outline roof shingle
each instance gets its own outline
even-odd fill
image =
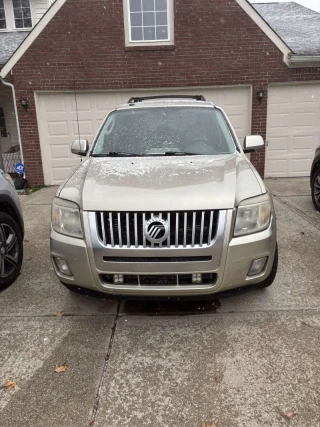
[[[6,63],[7,61],[29,33],[28,31],[15,31],[13,32],[0,32],[0,67]]]
[[[320,14],[308,8],[293,2],[281,3],[275,2],[273,3],[257,3],[252,5],[270,26],[295,54],[302,55],[320,55]]]

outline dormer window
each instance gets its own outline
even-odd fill
[[[126,46],[153,45],[160,45],[173,44],[173,0],[124,0],[125,24],[126,42]]]
[[[32,26],[31,9],[29,0],[12,0],[13,8],[14,20],[14,24],[16,29],[24,29],[31,28]]]
[[[6,22],[6,18],[4,4],[4,0],[0,0],[0,29],[6,29],[7,27]]]

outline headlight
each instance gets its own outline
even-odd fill
[[[269,201],[265,201],[263,202],[254,204],[239,206],[237,212],[236,222],[234,232],[234,236],[240,236],[258,232],[268,228],[270,222],[271,212],[271,205]]]
[[[83,234],[80,215],[80,211],[78,205],[72,202],[61,199],[55,198],[53,202],[52,211],[52,226],[55,231],[61,234],[67,235],[78,238],[83,238]]]

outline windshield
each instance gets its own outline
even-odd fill
[[[92,153],[93,156],[136,156],[169,155],[210,155],[229,154],[235,152],[235,144],[230,131],[221,112],[213,108],[189,107],[154,107],[125,110],[116,110],[109,115],[100,132]]]

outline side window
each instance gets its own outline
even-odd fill
[[[0,0],[0,30],[2,29],[6,29],[7,27],[6,23],[6,19],[4,5],[4,0]]]
[[[13,8],[14,20],[15,28],[18,29],[31,28],[32,26],[31,12],[30,5],[30,1],[28,0],[12,0]]]
[[[2,137],[6,137],[8,136],[6,126],[4,114],[4,112],[3,108],[0,108],[0,136]]]

